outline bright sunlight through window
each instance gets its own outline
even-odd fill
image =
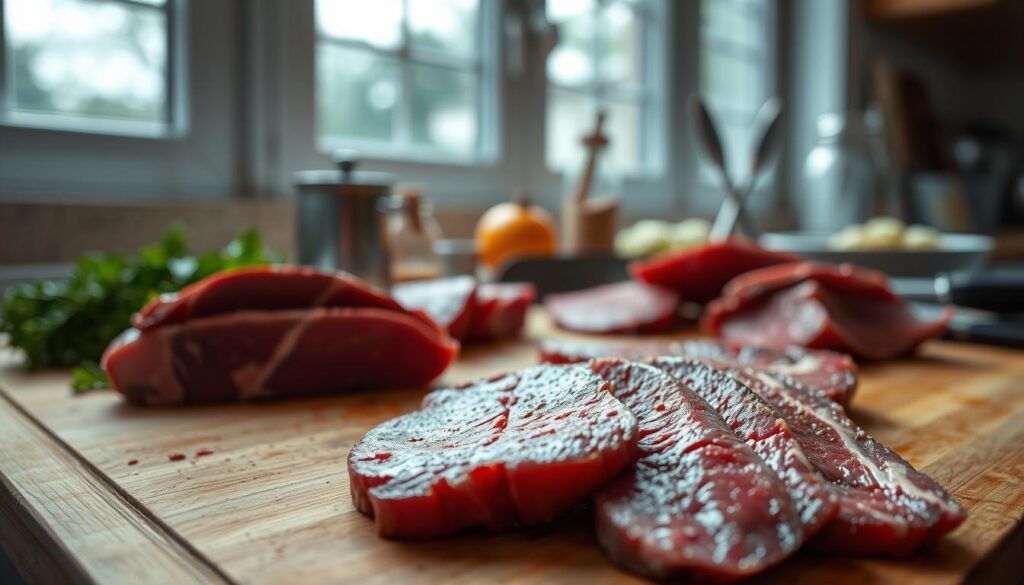
[[[170,87],[168,73],[170,8],[165,0],[1,0],[5,25],[6,77],[4,81],[4,118],[10,123],[110,133],[155,134],[165,132],[170,121]]]
[[[593,127],[596,110],[602,108],[607,114],[606,131],[612,143],[604,159],[613,171],[632,173],[647,170],[650,159],[650,118],[656,83],[652,65],[651,41],[654,24],[651,20],[653,0],[547,0],[548,19],[559,26],[559,40],[547,59],[548,96],[547,101],[546,158],[548,167],[556,170],[571,169],[579,163],[582,153],[579,139]]]
[[[470,159],[478,157],[483,149],[485,74],[490,65],[483,49],[484,6],[477,0],[316,0],[316,16],[319,38],[317,53],[317,127],[322,147],[354,146],[372,154],[388,156],[437,156]]]

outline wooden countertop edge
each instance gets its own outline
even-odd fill
[[[88,583],[103,582],[232,583],[231,578],[160,520],[152,515],[91,464],[43,427],[0,388],[0,546],[27,580],[34,582]]]

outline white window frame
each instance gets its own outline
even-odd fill
[[[499,2],[481,0],[478,6],[474,56],[461,59],[442,51],[413,46],[408,18],[408,0],[403,1],[402,40],[398,47],[393,49],[381,48],[359,40],[332,37],[317,30],[317,50],[322,43],[356,50],[397,61],[400,70],[397,125],[398,139],[390,143],[354,138],[323,136],[317,133],[317,145],[322,152],[329,153],[341,148],[352,148],[367,156],[375,159],[465,165],[492,163],[497,159],[500,124],[496,98],[499,83],[500,53],[498,45],[491,40],[498,38],[501,30],[498,16]],[[412,121],[411,70],[415,64],[471,73],[476,77],[475,105],[478,127],[474,149],[468,153],[454,153],[413,143],[410,134]]]
[[[53,119],[54,124],[29,124],[0,115],[0,198],[17,200],[54,199],[117,201],[188,199],[229,199],[239,194],[239,100],[236,44],[241,36],[238,18],[230,3],[195,0],[169,0],[174,51],[168,54],[168,72],[174,95],[170,96],[168,111],[173,122],[161,132],[135,133],[119,132],[116,124],[105,129]]]
[[[315,115],[315,50],[317,39],[313,0],[249,0],[239,3],[175,0],[181,3],[182,40],[175,57],[182,74],[184,99],[177,100],[182,128],[177,135],[157,138],[103,135],[72,131],[0,126],[0,197],[20,199],[42,196],[100,200],[269,198],[294,196],[292,181],[294,171],[331,167],[330,145],[318,145]],[[391,172],[396,180],[421,183],[431,199],[445,207],[475,211],[512,197],[520,189],[531,193],[535,201],[557,211],[578,168],[556,173],[546,168],[544,145],[547,82],[542,38],[529,31],[537,3],[524,0],[481,0],[489,13],[482,41],[498,57],[487,101],[494,107],[490,131],[493,152],[474,161],[430,158],[397,158],[371,149],[364,152],[363,168]],[[648,53],[669,58],[648,60],[665,87],[653,89],[650,122],[663,130],[649,133],[662,172],[621,177],[622,217],[707,215],[719,206],[722,196],[701,186],[684,99],[698,88],[699,54],[699,2],[659,1],[661,33],[647,35]],[[509,38],[525,41],[510,49]]]
[[[564,85],[545,78],[545,92],[560,91],[583,96],[594,103],[599,104],[609,102],[640,107],[642,130],[641,161],[638,168],[619,173],[618,179],[657,181],[665,171],[664,150],[666,128],[658,123],[664,113],[664,105],[667,88],[665,84],[667,52],[665,46],[668,25],[664,0],[633,0],[630,7],[644,22],[643,51],[644,84],[642,88],[618,89],[600,79],[601,28],[600,13],[613,0],[594,0],[594,12],[595,32],[589,57],[595,60],[594,79],[588,83],[576,86]],[[577,173],[578,169],[549,165],[545,151],[545,165],[553,173]]]

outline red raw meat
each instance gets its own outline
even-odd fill
[[[710,363],[763,398],[781,414],[802,448],[812,466],[833,485],[839,504],[838,514],[810,541],[815,547],[850,554],[882,554],[896,556],[907,555],[939,539],[962,523],[966,513],[935,481],[915,469],[892,450],[877,442],[850,420],[841,405],[798,386],[784,383],[755,369]]]
[[[468,334],[466,338],[466,342],[482,342],[502,340],[517,337],[524,328],[527,312],[536,295],[535,285],[528,283],[495,283],[480,285],[477,291],[476,304],[474,308]]]
[[[544,365],[451,389],[436,391],[425,398],[422,409],[385,422],[368,432],[350,451],[348,465],[353,503],[360,512],[374,516],[381,537],[412,539],[440,537],[478,526],[500,531],[517,523],[530,524],[548,521],[582,500],[631,462],[636,444],[637,422],[628,409],[611,395],[608,384],[583,365]]]
[[[749,446],[740,440],[710,405],[682,383],[652,366],[615,359],[591,361],[591,367],[611,383],[617,397],[634,412],[640,425],[638,446],[639,457],[631,468],[599,491],[595,497],[597,538],[609,556],[618,564],[633,571],[655,577],[667,577],[685,573],[701,578],[734,579],[754,574],[788,557],[801,544],[801,522],[784,484]]]
[[[838,511],[837,499],[831,484],[824,480],[810,464],[806,455],[787,424],[771,405],[736,380],[697,360],[674,357],[660,357],[645,361],[677,379],[709,403],[729,425],[733,432],[757,453],[786,485],[802,522],[801,541],[805,541],[819,531]]]
[[[843,404],[849,403],[857,386],[857,366],[848,355],[822,350],[811,350],[795,347],[776,349],[753,346],[734,346],[710,339],[687,339],[689,340],[640,342],[604,341],[595,342],[581,341],[543,340],[540,345],[541,361],[549,363],[574,363],[602,357],[618,357],[636,360],[656,356],[672,356],[701,359],[711,358],[724,363],[753,367],[785,383],[800,385]]]
[[[891,292],[882,274],[846,266],[835,266],[801,263],[749,273],[729,284],[725,295],[709,304],[701,321],[702,330],[736,344],[798,346],[842,351],[867,359],[887,359],[909,354],[926,339],[940,335],[945,328],[951,313],[936,322],[924,322],[917,319],[902,299]]]
[[[627,281],[573,292],[547,295],[544,300],[544,306],[555,322],[565,329],[588,333],[651,333],[669,331],[677,324],[677,311],[679,303],[679,295],[667,289],[637,282]]]
[[[271,266],[224,271],[213,275],[176,293],[163,295],[148,304],[133,316],[132,325],[141,331],[146,331],[166,325],[182,323],[188,320],[240,311],[253,310],[273,311],[319,307],[374,307],[399,312],[408,312],[384,292],[345,272],[324,273],[310,268],[290,266]]]
[[[373,308],[319,308],[308,310],[234,312],[165,326],[142,332],[132,329],[113,342],[103,357],[103,365],[116,389],[132,403],[152,405],[219,402],[330,393],[360,388],[389,388],[422,386],[439,375],[456,356],[459,346],[435,327],[403,313]]]
[[[392,292],[396,300],[404,306],[412,310],[422,310],[448,331],[449,335],[459,340],[465,340],[470,330],[473,314],[476,306],[477,288],[477,281],[472,276],[459,276],[455,277],[406,283],[394,286]]]
[[[511,338],[519,335],[523,328],[527,311],[536,294],[535,287],[528,283],[501,283],[477,285],[476,280],[469,276],[447,278],[396,285],[393,291],[397,299],[407,308],[424,311],[447,330],[452,337],[465,342],[488,342]]]
[[[683,300],[703,304],[717,297],[728,282],[738,275],[763,267],[801,261],[800,257],[788,253],[766,250],[748,240],[737,237],[726,240],[659,256],[652,259],[631,262],[629,269],[633,277],[644,282],[677,291]]]

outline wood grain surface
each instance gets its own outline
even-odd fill
[[[42,577],[109,582],[144,582],[343,583],[465,583],[630,582],[637,579],[612,567],[595,544],[588,509],[581,507],[554,524],[500,535],[476,534],[429,543],[396,543],[377,538],[371,521],[352,509],[344,460],[351,445],[376,423],[416,407],[425,389],[358,393],[338,398],[210,407],[142,408],[124,405],[112,391],[72,397],[64,373],[27,374],[9,353],[0,360],[0,539],[22,571]],[[964,525],[930,550],[906,560],[847,558],[802,552],[760,578],[772,583],[952,583],[1020,578],[1024,507],[1024,352],[932,341],[916,359],[867,366],[850,412],[854,420],[947,488],[970,512]],[[536,360],[535,339],[555,335],[542,313],[531,314],[528,338],[520,342],[466,350],[441,383],[460,381],[533,364]]]

